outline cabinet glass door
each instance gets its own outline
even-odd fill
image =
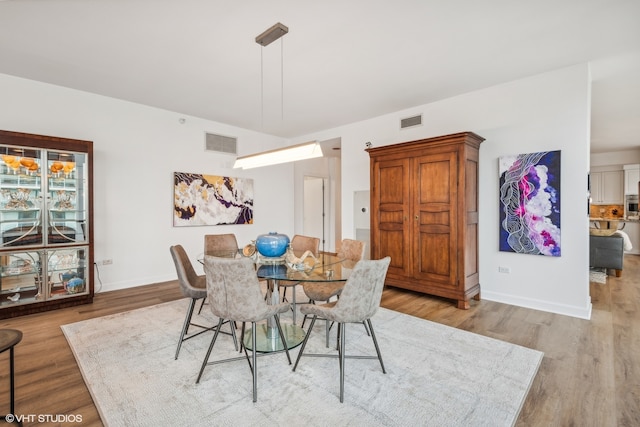
[[[42,279],[44,275],[43,273],[41,260],[43,255],[43,251],[24,251],[20,252],[8,252],[0,254],[0,307],[29,303],[40,300],[44,300],[46,291]]]
[[[48,198],[47,209],[48,234],[47,239],[49,245],[84,243],[88,242],[87,218],[89,199],[88,201],[87,179],[86,175],[87,167],[87,155],[83,153],[74,153],[49,150],[47,154],[47,162],[46,167],[48,172],[47,193]]]
[[[82,247],[78,248],[60,249],[47,250],[47,273],[49,281],[48,298],[52,299],[81,294],[88,293],[89,287],[87,282],[88,278],[87,264],[88,254],[88,247]]]
[[[37,149],[6,146],[0,146],[0,247],[29,246],[39,246],[43,245],[42,222],[42,151]]]

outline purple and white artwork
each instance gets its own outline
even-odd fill
[[[253,224],[253,179],[239,178],[179,172],[174,172],[174,226],[190,226],[236,224]]]
[[[561,151],[548,151],[543,152],[506,156],[499,158],[500,186],[500,230],[499,247],[500,251],[550,256],[557,257],[561,256],[560,225],[560,179]]]

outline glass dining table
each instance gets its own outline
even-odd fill
[[[255,261],[257,277],[267,281],[266,299],[271,304],[276,304],[280,302],[280,297],[278,286],[280,281],[295,282],[343,282],[347,280],[353,269],[356,262],[328,253],[322,253],[317,257],[307,256],[303,261],[294,264],[286,262],[285,257],[273,258],[263,257],[257,254],[251,257]],[[258,324],[256,330],[256,352],[272,352],[284,350],[284,346],[280,339],[275,321],[271,319],[265,324]],[[289,349],[296,347],[304,340],[305,332],[295,321],[296,306],[293,306],[293,323],[280,321],[283,333]],[[220,257],[243,257],[242,253],[231,253],[227,251],[205,254]],[[251,329],[245,332],[244,343],[245,347],[252,350],[252,342]]]

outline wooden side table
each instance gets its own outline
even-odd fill
[[[14,390],[15,386],[14,381],[14,348],[21,340],[23,335],[21,331],[12,329],[0,329],[0,354],[7,350],[10,350],[10,410],[9,414],[3,415],[0,419],[9,422],[14,422],[21,426],[23,423],[15,419],[15,401]],[[9,418],[13,417],[13,419],[7,419],[8,415]]]

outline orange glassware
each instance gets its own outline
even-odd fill
[[[57,161],[52,163],[50,168],[51,170],[51,172],[55,173],[60,172],[63,168],[63,164],[60,162]]]
[[[9,165],[15,161],[15,156],[11,155],[2,155],[2,159],[5,163]]]
[[[32,158],[26,157],[22,157],[24,158],[20,159],[20,164],[23,166],[28,169],[34,164],[35,164],[35,160]]]
[[[74,169],[75,165],[73,162],[66,162],[64,165],[63,170],[65,174],[68,174]]]

